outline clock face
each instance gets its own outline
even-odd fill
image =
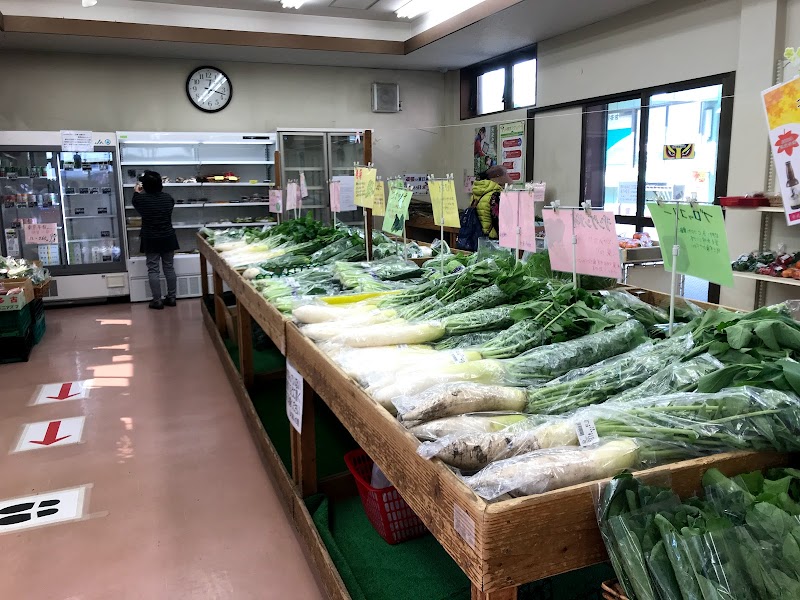
[[[212,67],[200,67],[191,73],[187,80],[186,88],[187,94],[191,102],[202,111],[211,113],[220,111],[230,103],[233,91],[231,82],[222,70]]]

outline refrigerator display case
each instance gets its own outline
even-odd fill
[[[145,258],[141,252],[141,218],[131,203],[138,178],[147,170],[158,171],[164,182],[164,191],[174,197],[173,225],[177,233],[180,250],[176,254],[175,265],[178,276],[178,298],[200,297],[200,262],[196,246],[196,234],[202,227],[219,228],[269,226],[274,222],[269,211],[269,189],[275,185],[275,152],[277,148],[276,133],[118,132],[120,155],[120,176],[123,192],[128,271],[131,301],[150,301]],[[161,282],[166,292],[166,281]]]
[[[72,301],[124,296],[128,293],[122,237],[122,222],[119,207],[119,190],[116,174],[116,140],[113,134],[101,132],[92,134],[96,140],[93,151],[62,152],[60,132],[1,132],[0,137],[0,223],[3,233],[0,243],[3,255],[39,261],[50,270],[53,280],[47,301]]]
[[[312,211],[315,219],[328,222],[332,220],[330,209],[328,182],[335,176],[353,176],[355,163],[364,163],[364,131],[351,130],[295,129],[279,131],[281,158],[281,181],[284,187],[288,181],[299,181],[301,172],[304,174],[309,196],[303,200],[303,214]],[[363,223],[363,212],[359,210],[338,214],[339,221],[358,225]],[[286,212],[287,217],[293,216]]]

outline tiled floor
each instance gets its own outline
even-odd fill
[[[318,599],[321,594],[274,489],[261,464],[236,401],[202,323],[199,301],[182,301],[177,308],[151,312],[145,305],[120,305],[47,310],[47,334],[27,364],[0,365],[0,520],[9,499],[90,484],[84,519],[17,531],[0,530],[0,552],[4,572],[0,579],[0,597],[4,600],[179,600]],[[13,453],[24,424],[81,416],[86,416],[82,443]],[[94,379],[88,398],[31,406],[31,399],[40,384]]]

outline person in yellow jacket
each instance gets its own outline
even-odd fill
[[[472,205],[476,207],[477,213],[480,220],[484,235],[488,236],[492,239],[497,239],[499,235],[499,209],[500,195],[505,185],[513,182],[503,166],[495,165],[484,172],[474,184],[472,192]]]

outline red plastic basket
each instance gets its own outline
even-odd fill
[[[372,473],[373,460],[362,450],[358,449],[347,453],[344,457],[346,465],[354,477],[365,511],[370,522],[385,541],[392,545],[422,536],[427,533],[427,529],[419,518],[408,506],[394,486],[381,489],[373,488],[370,484]]]

